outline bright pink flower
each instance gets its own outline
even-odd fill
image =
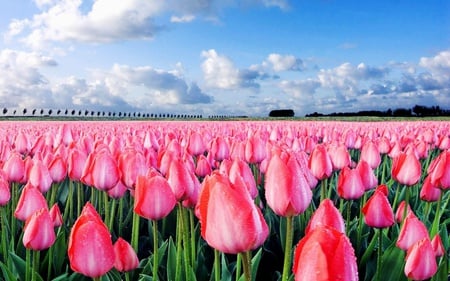
[[[333,170],[337,171],[338,170],[342,169],[342,168],[350,166],[351,162],[351,158],[346,146],[343,144],[333,144],[329,146],[327,150],[331,160],[333,166]]]
[[[106,191],[114,187],[120,179],[120,172],[116,160],[112,156],[106,149],[101,149],[103,150],[92,152],[87,158],[85,166],[83,170],[83,174],[80,180],[87,185],[91,186],[103,191]]]
[[[51,187],[53,181],[47,166],[43,163],[42,159],[37,155],[33,158],[33,163],[30,170],[28,172],[28,181],[34,186],[38,188],[42,193],[46,193]]]
[[[165,178],[159,175],[154,176],[138,176],[137,178],[135,191],[134,210],[138,215],[151,220],[158,220],[167,216],[174,208],[177,202],[176,198],[169,184]]]
[[[427,229],[423,222],[421,222],[413,213],[407,214],[407,216],[400,230],[399,236],[396,243],[396,246],[403,250],[407,250],[416,242],[424,238],[429,238],[428,230]]]
[[[303,213],[310,204],[312,197],[312,192],[303,174],[299,164],[294,156],[288,156],[287,162],[283,161],[278,154],[274,154],[271,158],[265,176],[265,195],[267,203],[270,207],[277,215],[286,217],[293,216]]]
[[[193,192],[195,187],[195,183],[193,180],[191,173],[185,164],[183,160],[177,157],[178,158],[173,158],[169,165],[166,176],[168,182],[177,200],[177,201],[181,201],[190,197]]]
[[[62,215],[58,206],[56,202],[50,209],[49,213],[52,220],[53,224],[54,227],[58,227],[62,225],[63,224],[63,220]]]
[[[308,166],[312,173],[318,180],[322,180],[326,178],[331,177],[330,176],[332,172],[332,163],[327,151],[324,145],[320,144],[318,144],[314,149],[311,154],[309,159]]]
[[[397,210],[395,214],[395,218],[397,223],[401,223],[403,221],[404,217],[404,215],[405,201],[401,201],[397,208]],[[405,206],[407,207],[406,216],[407,216],[411,213],[413,213],[411,208],[410,205]]]
[[[367,162],[372,169],[374,169],[378,167],[381,162],[381,158],[380,153],[378,147],[375,143],[371,141],[367,141],[363,146],[361,149],[360,161],[363,160]]]
[[[345,233],[346,230],[344,220],[341,213],[339,211],[334,205],[334,204],[330,199],[326,198],[321,202],[319,206],[314,212],[309,221],[305,230],[305,234],[306,234],[318,227],[323,226],[334,228],[340,232]]]
[[[205,151],[206,150],[206,146],[203,140],[203,136],[199,133],[195,131],[190,131],[189,133],[188,140],[187,149],[190,154],[194,156],[202,155]]]
[[[340,172],[338,177],[337,190],[340,197],[349,200],[358,199],[364,194],[365,190],[359,171],[356,169],[351,169],[348,167],[344,167]]]
[[[373,170],[365,160],[360,160],[357,165],[356,168],[358,171],[360,175],[364,188],[366,191],[371,189],[377,186],[378,184],[378,180]]]
[[[262,138],[260,133],[258,132],[249,137],[245,145],[245,160],[249,163],[259,163],[265,159],[266,157],[266,141]]]
[[[15,217],[20,220],[25,221],[35,212],[43,208],[48,208],[46,199],[39,190],[39,189],[28,183],[22,190],[21,194],[18,201],[14,214]]]
[[[146,165],[146,161],[142,153],[132,148],[127,148],[119,155],[118,162],[118,166],[121,173],[121,181],[129,188],[134,189],[136,181],[136,178],[140,175],[145,175],[149,167]]]
[[[199,177],[203,178],[208,175],[211,174],[212,171],[210,163],[204,155],[199,155],[197,158],[197,162],[195,172],[195,174]]]
[[[230,154],[230,150],[229,145],[225,139],[226,138],[221,137],[217,137],[212,140],[210,149],[210,153],[212,154],[213,159],[218,160],[216,161],[221,161],[225,159],[228,159]]]
[[[428,175],[425,179],[423,183],[422,187],[420,191],[420,199],[428,202],[435,202],[439,200],[442,190],[436,186],[432,184],[430,175]]]
[[[258,190],[256,185],[255,178],[249,165],[244,161],[239,159],[235,159],[232,163],[228,172],[229,177],[230,181],[234,184],[236,184],[237,180],[242,180],[251,196],[254,200],[258,194]]]
[[[437,271],[437,265],[435,255],[433,248],[429,238],[423,238],[416,242],[408,249],[406,257],[406,263],[404,268],[404,272],[407,277],[412,280],[425,280],[431,278]]]
[[[6,173],[8,182],[21,182],[24,177],[25,171],[25,163],[23,159],[22,160],[22,155],[17,152],[11,152],[10,156],[9,157],[6,161],[3,166],[3,170]]]
[[[70,179],[76,181],[80,181],[81,178],[83,174],[83,170],[87,159],[87,156],[83,151],[76,148],[72,148],[74,149],[69,150],[67,164],[68,175]]]
[[[430,175],[432,185],[433,185],[439,188],[446,189],[450,189],[450,150],[446,151],[442,151],[430,164],[428,171],[429,177]]]
[[[402,152],[398,156],[393,159],[392,170],[391,172],[393,179],[402,184],[410,186],[415,184],[419,181],[421,174],[421,165],[419,161],[416,156],[412,153],[407,154]]]
[[[390,152],[391,146],[390,142],[387,137],[383,136],[378,141],[378,150],[380,153],[381,154],[386,154]]]
[[[11,197],[10,187],[9,184],[5,178],[7,176],[0,176],[0,207],[7,205]]]
[[[123,272],[130,271],[136,269],[139,265],[139,260],[136,253],[130,244],[120,236],[114,244],[115,259],[114,266],[119,272]]]
[[[440,257],[444,255],[446,252],[446,250],[444,246],[440,235],[438,234],[436,234],[431,241],[432,246],[436,257]]]
[[[107,273],[114,266],[115,258],[114,248],[109,231],[94,207],[88,202],[84,207],[81,214],[75,222],[71,230],[68,243],[68,255],[71,269],[74,271],[89,277],[99,277]]]
[[[129,190],[127,186],[125,186],[123,182],[119,180],[114,187],[111,188],[106,191],[109,197],[116,199],[122,198],[125,194],[127,190]],[[130,191],[133,191],[133,189],[130,189]]]
[[[371,227],[378,228],[384,228],[392,226],[395,222],[394,215],[392,208],[386,195],[383,189],[377,189],[362,208],[362,212],[364,215],[364,220],[367,225]]]
[[[54,230],[53,222],[50,216],[49,212],[47,208],[43,208],[36,211],[27,219],[24,227],[23,242],[25,248],[39,251],[46,249],[52,246],[56,239],[56,236]]]
[[[207,176],[203,182],[201,191],[198,203],[196,207],[200,222],[202,236],[210,246],[222,252],[226,253],[235,254],[255,249],[261,245],[266,239],[269,233],[268,227],[259,208],[257,208],[244,186],[237,186],[232,184],[229,180],[227,176],[214,172],[211,176]]]
[[[319,226],[305,235],[299,242],[295,250],[293,268],[293,272],[295,276],[295,281],[325,280],[336,281],[358,281],[358,271],[356,259],[352,245],[348,237],[343,233],[334,228],[323,226]]]

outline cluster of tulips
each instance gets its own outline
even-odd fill
[[[232,122],[171,121],[163,122],[81,122],[30,122],[3,122],[0,131],[0,270],[1,280],[183,280],[429,280],[447,280],[449,273],[449,240],[450,211],[448,207],[450,182],[450,122],[306,122],[272,121]]]

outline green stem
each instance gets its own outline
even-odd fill
[[[191,266],[190,255],[190,240],[188,230],[187,219],[186,214],[186,210],[182,205],[180,201],[178,204],[181,217],[181,223],[183,246],[183,250],[185,261],[184,266],[185,264],[185,269],[186,281],[190,281],[190,271],[189,267]]]
[[[293,225],[293,218],[293,216],[286,217],[286,237],[284,251],[284,260],[282,277],[282,281],[287,281],[290,274],[291,264],[291,254],[293,238],[293,234],[294,230]]]
[[[321,191],[320,202],[322,202],[326,197],[326,191],[327,183],[327,179],[323,179],[321,182]]]
[[[243,253],[239,253],[237,254],[236,269],[236,279],[234,280],[238,281],[240,279],[241,273],[242,254]]]
[[[82,206],[84,206],[84,187],[82,183],[80,182],[78,182],[77,185],[77,217],[81,214]],[[71,208],[71,213],[73,213],[73,205]]]
[[[69,224],[69,220],[68,219],[72,217],[73,213],[72,212],[73,198],[72,200],[73,188],[73,181],[69,181],[69,189],[67,198],[66,203],[64,207],[63,221],[68,224]]]
[[[30,276],[31,272],[31,250],[27,248],[26,251],[26,262],[25,275],[25,279],[26,281],[30,281],[31,280]]]
[[[109,197],[106,191],[102,191],[103,195],[104,211],[104,220],[106,223],[109,230],[111,231],[111,227],[109,221],[110,220],[109,215]]]
[[[379,238],[378,245],[378,249],[377,262],[376,277],[375,281],[380,281],[381,279],[381,274],[380,276],[381,271],[382,261],[382,244],[383,240],[382,233],[382,229],[377,229],[378,233],[378,240]]]
[[[181,213],[178,209],[177,212],[177,218],[176,237],[176,243],[177,241],[176,250],[176,265],[175,276],[175,280],[180,280],[181,269],[182,243],[181,214]]]
[[[192,266],[195,272],[196,256],[196,238],[195,227],[194,214],[193,210],[189,209],[190,226],[191,244],[190,242],[191,250],[191,258]]]
[[[10,223],[11,233],[10,238],[11,236],[10,246],[13,251],[15,248],[16,227],[17,220],[14,216],[14,211],[17,205],[18,201],[19,193],[18,189],[19,189],[18,183],[13,183],[11,193],[12,193],[11,208],[11,219]]]
[[[158,240],[158,222],[155,220],[152,221],[153,227],[153,243],[154,247],[153,260],[153,279],[151,279],[157,281],[159,280],[158,275],[158,266],[159,262],[158,257],[158,247],[159,249]]]
[[[431,238],[435,236],[438,231],[439,227],[440,215],[441,204],[443,196],[443,193],[442,190],[438,201],[434,219],[433,222],[430,235]]]
[[[245,278],[246,281],[252,281],[251,256],[251,251],[246,251],[248,252],[244,252],[242,256],[243,266]]]
[[[138,245],[139,231],[139,227],[140,219],[139,215],[134,212],[133,213],[132,231],[131,244],[136,253],[138,253]]]
[[[101,281],[101,277],[93,277],[93,279],[92,277],[93,281]]]
[[[407,215],[408,208],[409,204],[409,199],[410,195],[409,188],[407,187],[403,187],[406,188],[405,193],[405,202],[403,214],[402,218],[402,222],[404,221]]]
[[[36,275],[37,275],[39,271],[40,255],[40,251],[33,251],[33,259],[32,276],[32,281],[35,281],[36,279]]]
[[[1,219],[0,217],[1,223],[1,234],[2,256],[4,261],[7,261],[8,266],[9,264],[8,252],[7,247],[7,240],[6,242],[7,237],[11,237],[10,236],[8,233],[6,220],[7,216],[6,212],[4,207],[0,207],[1,211]]]
[[[216,249],[214,249],[214,271],[215,281],[220,281],[220,252]]]
[[[110,212],[109,217],[108,228],[111,232],[113,230],[114,218],[115,216],[117,199],[112,199],[111,201]]]
[[[123,211],[124,205],[123,207],[124,201],[124,199],[122,198],[120,198],[119,205],[119,235],[121,238],[122,234],[122,228],[124,227],[123,222]]]

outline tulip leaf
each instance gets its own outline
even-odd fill
[[[258,270],[258,269],[262,254],[262,249],[260,248],[257,253],[253,256],[251,263],[252,269],[252,281],[255,281]],[[245,276],[243,274],[239,279],[239,281],[243,281],[245,280]]]
[[[171,236],[169,239],[168,245],[167,262],[167,279],[170,280],[175,280],[176,268],[176,257],[177,251],[175,243],[174,244],[173,240]]]
[[[231,281],[232,279],[232,274],[229,269],[229,265],[225,254],[221,253],[220,252],[221,258],[221,281]]]
[[[25,260],[15,254],[15,253],[9,252],[11,260],[12,261],[18,275],[21,280],[25,280],[26,264]]]
[[[15,280],[16,278],[15,274],[2,262],[0,260],[0,267],[2,272],[2,276],[6,279],[4,280]]]
[[[431,280],[434,281],[447,280],[449,272],[448,263],[448,258],[444,255],[441,260],[439,265],[438,270]]]
[[[381,276],[381,280],[386,281],[394,281],[407,280],[404,274],[404,263],[405,255],[404,251],[395,246],[395,241],[385,250],[382,257]]]

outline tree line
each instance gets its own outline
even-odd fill
[[[443,109],[439,106],[430,106],[416,105],[411,108],[397,108],[392,110],[390,108],[385,111],[375,110],[366,110],[355,112],[335,112],[328,114],[324,114],[316,112],[304,115],[306,117],[334,116],[351,116],[349,117],[358,116],[385,117],[421,117],[446,116],[450,116],[450,110],[446,109]]]

